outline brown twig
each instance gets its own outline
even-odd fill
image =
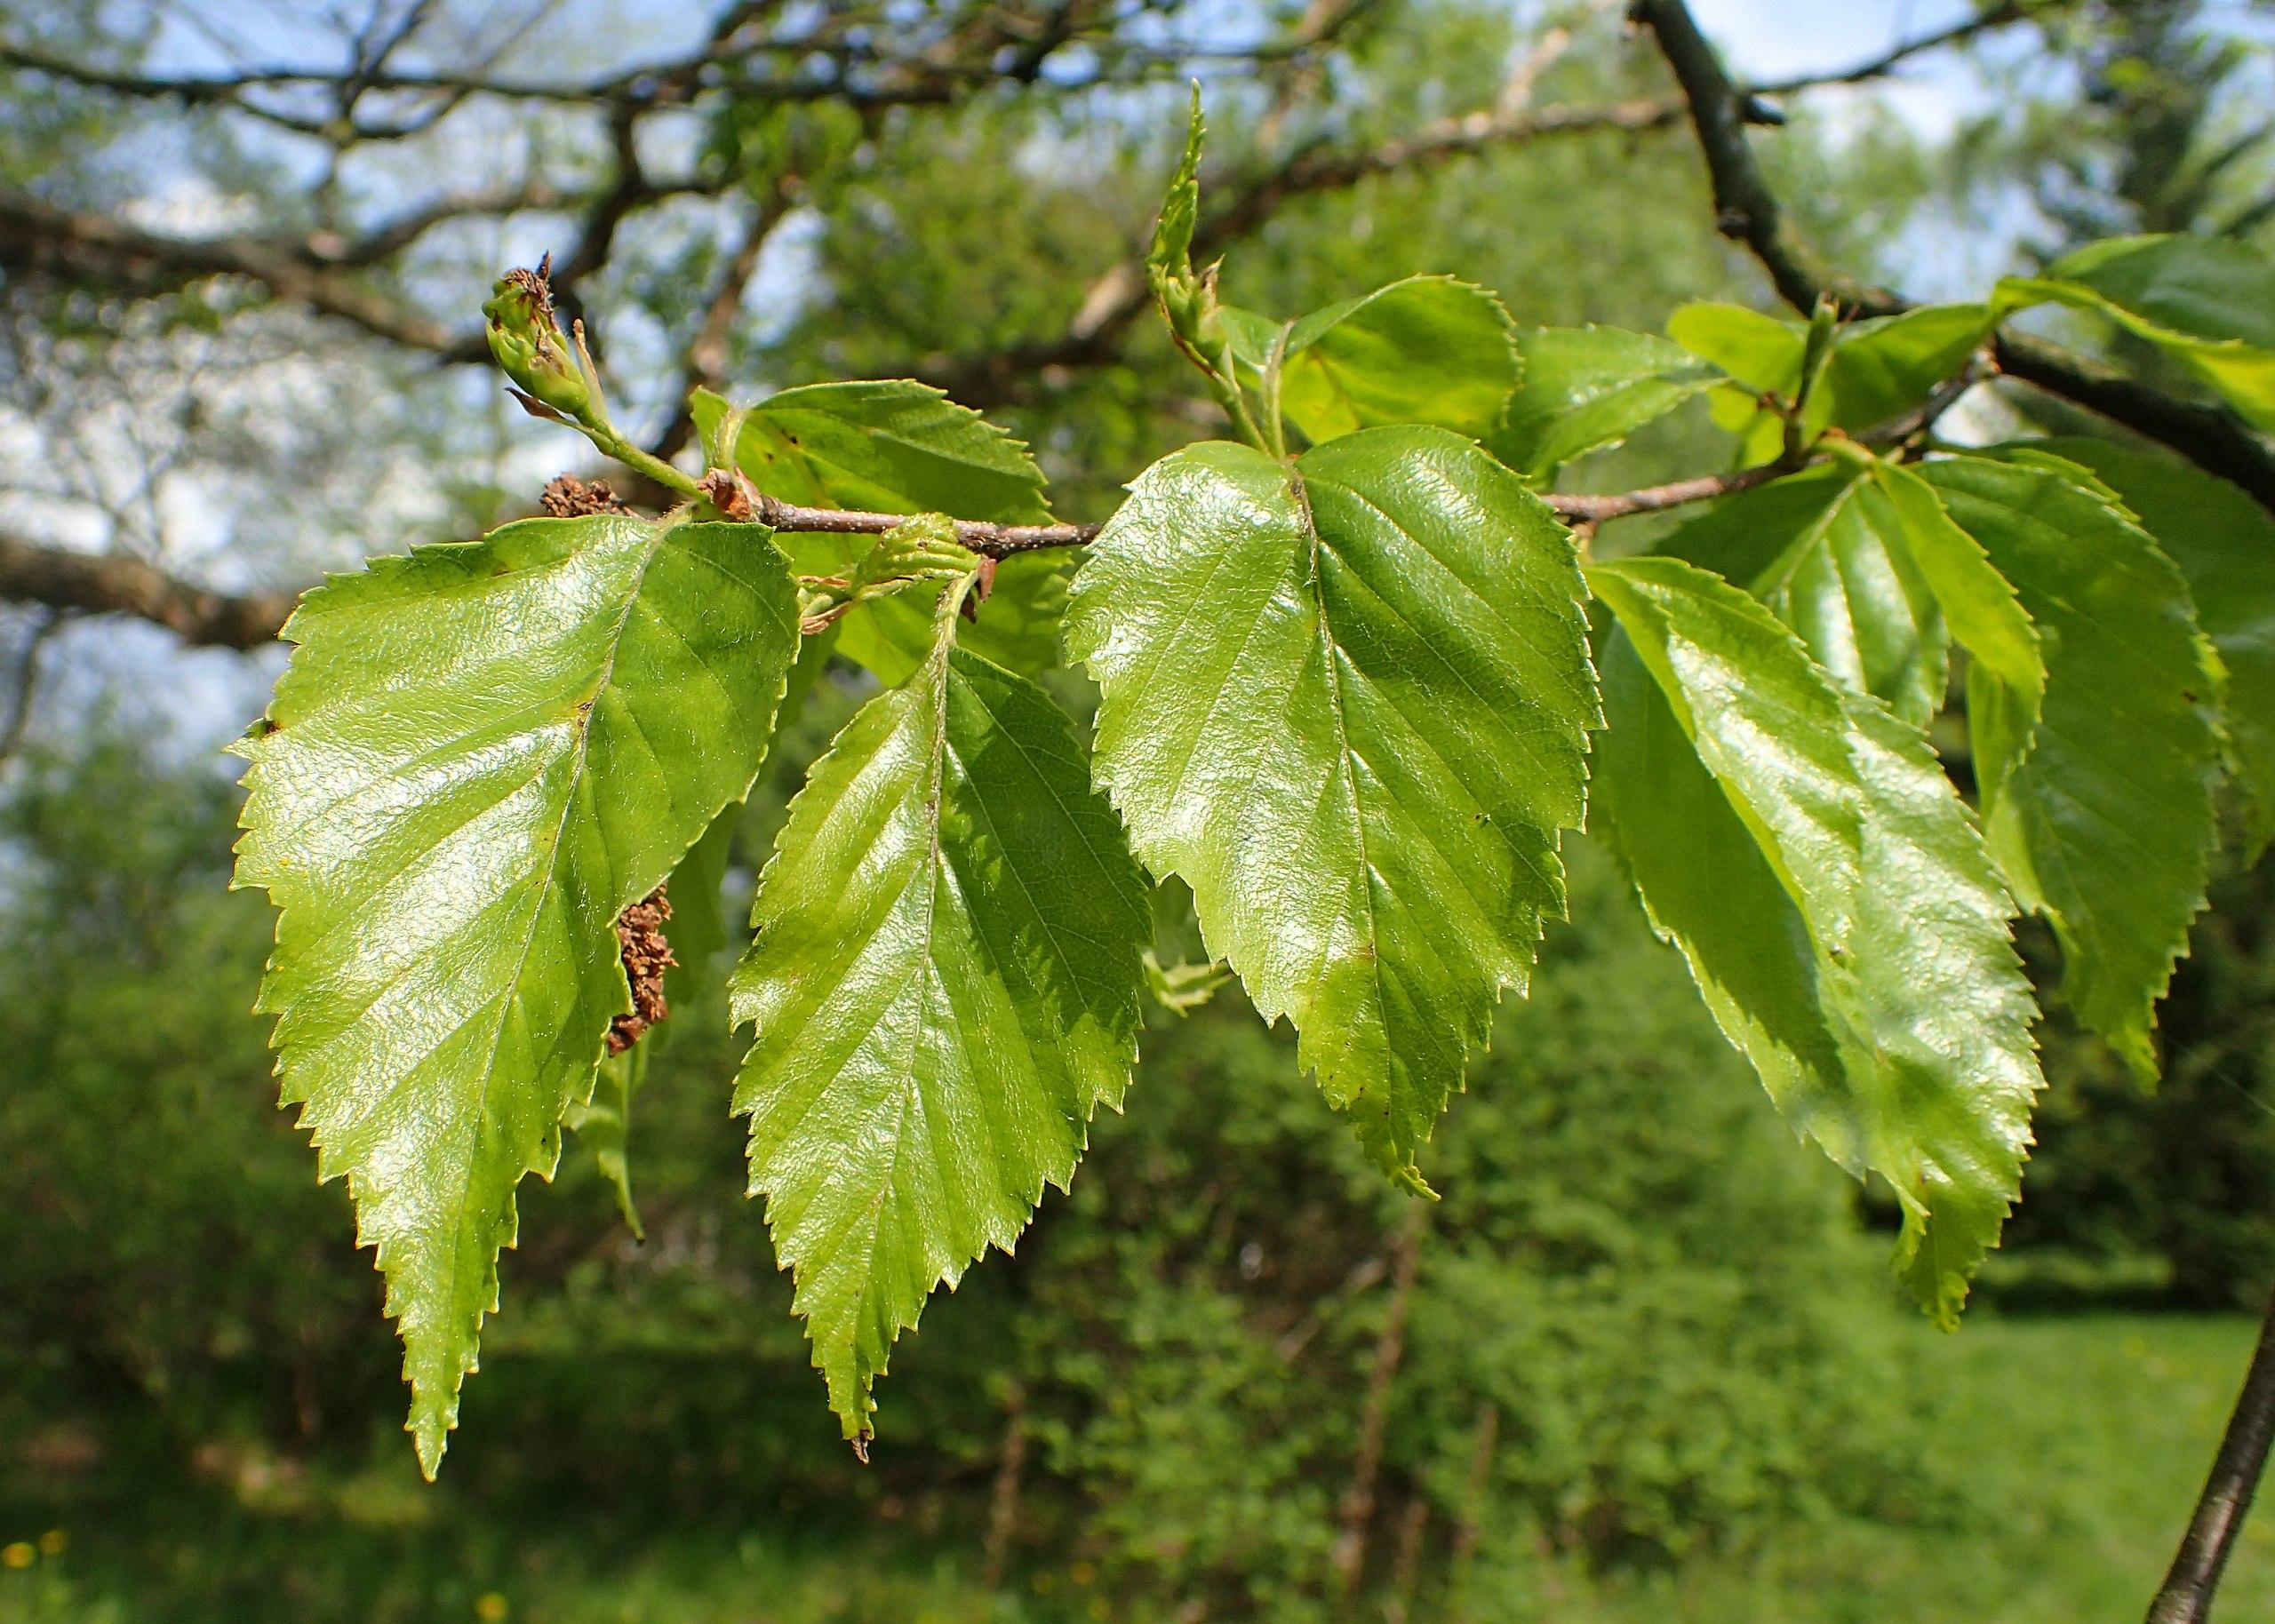
[[[171,576],[143,561],[123,554],[91,554],[46,546],[0,533],[0,599],[91,613],[128,613],[167,627],[188,643],[240,649],[256,648],[273,640],[291,611],[298,593],[280,593],[234,595],[215,592]]]
[[[2275,1432],[2275,1303],[2271,1302],[2256,1348],[2217,1453],[2175,1556],[2147,1614],[2148,1624],[2202,1624],[2209,1618],[2215,1592],[2265,1467]]]
[[[1372,1523],[1393,1383],[1402,1357],[1407,1320],[1417,1275],[1425,1222],[1420,1207],[1415,1207],[1403,1217],[1393,1247],[1390,1294],[1383,1325],[1377,1338],[1361,1412],[1359,1446],[1339,1510],[1338,1535],[1329,1559],[1338,1596],[1346,1599],[1355,1591],[1365,1564],[1368,1532]]]
[[[989,1515],[984,1542],[981,1582],[983,1591],[992,1593],[1001,1588],[1007,1570],[1010,1552],[1017,1532],[1020,1495],[1030,1441],[1026,1421],[1026,1395],[1024,1386],[1015,1381],[1006,1397],[1006,1419],[1003,1442],[991,1494]]]
[[[1450,1579],[1456,1604],[1452,1613],[1457,1624],[1466,1616],[1468,1578],[1482,1538],[1484,1512],[1489,1503],[1492,1469],[1497,1451],[1500,1420],[1499,1405],[1489,1398],[1480,1405],[1473,1430],[1470,1467],[1465,1483],[1463,1502],[1450,1556]]]
[[[16,660],[12,708],[7,723],[0,728],[0,766],[12,759],[28,736],[36,705],[42,673],[41,657],[47,645],[68,617],[63,611],[45,611],[27,632]]]
[[[1417,1489],[1409,1496],[1401,1515],[1385,1612],[1385,1624],[1407,1624],[1417,1586],[1422,1552],[1431,1509],[1428,1496]]]
[[[1635,0],[1632,14],[1653,33],[1683,92],[1711,180],[1719,231],[1749,247],[1768,273],[1781,297],[1799,311],[1808,312],[1823,291],[1832,291],[1851,311],[1872,315],[1896,307],[1892,295],[1864,288],[1833,271],[1792,226],[1753,155],[1745,133],[1748,124],[1767,122],[1757,111],[1755,96],[1732,80],[1681,0]]]
[[[130,613],[166,626],[189,643],[250,649],[275,638],[297,600],[297,591],[230,596],[179,580],[137,559],[48,547],[0,535],[0,599],[96,613]],[[1728,474],[1696,477],[1618,493],[1548,493],[1541,500],[1575,529],[1588,529],[1613,519],[1664,511],[1745,490],[1796,470],[1782,461]],[[714,470],[706,493],[728,520],[753,523],[784,532],[882,536],[907,521],[907,514],[808,506],[780,500]],[[956,519],[953,521],[958,542],[986,558],[997,560],[1032,551],[1089,545],[1105,527],[1074,523],[1016,524]],[[669,499],[669,491],[647,491],[635,475],[630,482],[636,498]],[[1866,443],[1884,443],[1884,430],[1859,436]]]

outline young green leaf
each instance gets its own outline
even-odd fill
[[[2275,431],[2275,263],[2238,242],[2183,235],[2147,235],[2104,241],[2079,250],[2048,267],[2043,277],[2008,279],[1999,286],[2001,314],[2046,299],[2099,312],[2135,335],[2160,346],[2260,428]]]
[[[1483,289],[1445,276],[1413,276],[1304,316],[1294,323],[1286,340],[1280,389],[1282,413],[1314,444],[1369,426],[1405,423],[1432,424],[1475,439],[1489,432],[1520,374],[1513,326],[1498,299]],[[1261,372],[1275,334],[1227,312],[1229,330],[1242,362]]]
[[[1926,402],[1937,386],[1960,371],[1991,331],[1993,307],[1978,303],[1923,306],[1895,315],[1853,322],[1840,330],[1823,374],[1812,389],[1801,426],[1804,439],[1813,439],[1829,426],[1857,431],[1885,424]],[[1744,462],[1768,461],[1783,444],[1783,423],[1775,414],[1760,410],[1753,397],[1767,392],[1791,400],[1800,382],[1807,329],[1744,307],[1700,302],[1678,308],[1668,323],[1669,336],[1686,349],[1720,366],[1744,387],[1717,394],[1717,422],[1744,438]]]
[[[1764,606],[1712,574],[1668,557],[1595,565],[1588,577],[1621,626],[1605,661],[1608,730],[1598,752],[1597,804],[1658,932],[1682,950],[1719,1024],[1754,1065],[1783,1112],[1852,1174],[1882,1174],[1905,1211],[1897,1268],[1928,1311],[1949,1324],[2017,1192],[2032,1097],[2041,1085],[2029,1031],[2034,1010],[2007,930],[2014,910],[1973,823],[1920,735],[1867,697],[1840,692]]]
[[[1149,992],[1158,1006],[1180,1018],[1209,1002],[1217,991],[1231,979],[1231,972],[1213,961],[1199,962],[1181,961],[1165,966],[1151,947],[1143,953],[1143,966]]]
[[[2255,855],[2275,835],[2275,516],[2238,488],[2170,455],[2087,438],[2060,438],[2029,443],[2086,468],[2114,490],[2186,577],[2202,628],[2227,668],[2225,721],[2232,769],[2246,796],[2248,835]]]
[[[1090,786],[1082,751],[1062,712],[1033,684],[952,645],[952,617],[930,657],[904,683],[873,698],[839,736],[797,798],[754,904],[754,942],[730,983],[734,1021],[756,1023],[756,1038],[735,1088],[734,1110],[750,1116],[751,1193],[767,1198],[767,1217],[846,1437],[870,1434],[874,1386],[901,1330],[914,1325],[933,1287],[955,1282],[990,1245],[1010,1249],[1049,1182],[1066,1187],[1098,1103],[1119,1106],[1136,1054],[1141,950],[1150,928],[1143,883],[1109,806]]]
[[[1981,303],[1925,306],[1894,315],[1855,322],[1841,330],[1821,386],[1826,393],[1827,423],[1844,429],[1862,430],[1885,424],[1923,404],[1941,384],[1959,374],[1988,337],[1994,319],[1991,306]]]
[[[1973,669],[1969,697],[1976,776],[1992,848],[2017,896],[2052,921],[2065,956],[2064,991],[2079,1016],[2146,1079],[2155,1077],[2154,1014],[2202,899],[2215,832],[2212,791],[2218,771],[2216,657],[2201,634],[2181,574],[2125,513],[2052,466],[2032,466],[1965,456],[1922,464],[1920,474],[2017,593],[2044,640],[2046,689],[2036,732],[2016,726],[2016,698],[1985,665]]]
[[[1592,451],[1616,445],[1635,431],[1728,378],[1719,368],[1654,335],[1592,326],[1527,330],[1518,336],[1522,379],[1507,402],[1487,444],[1504,462],[1539,481],[1550,480],[1561,466]]]
[[[972,619],[961,630],[960,644],[1022,675],[1034,676],[1058,665],[1059,634],[1074,560],[1067,550],[1040,549],[1013,554],[1001,561],[987,599],[974,604]],[[928,658],[933,641],[937,587],[924,585],[861,601],[835,624],[834,651],[866,669],[889,686],[899,683]],[[814,531],[779,537],[798,574],[844,577],[856,567],[870,539]]]
[[[497,1254],[515,1234],[514,1191],[524,1173],[553,1171],[564,1110],[589,1097],[611,1019],[631,1007],[614,921],[663,880],[724,805],[746,793],[760,764],[796,641],[794,591],[782,557],[760,529],[746,525],[663,524],[606,515],[512,524],[478,543],[428,547],[331,582],[307,596],[284,631],[296,653],[272,700],[269,730],[238,747],[251,760],[236,884],[266,888],[280,911],[275,949],[259,1007],[275,1015],[283,1094],[317,1143],[320,1177],[348,1175],[362,1244],[374,1246],[405,1344],[413,1433],[429,1476],[440,1461],[484,1315],[498,1303]]]
[[[2012,694],[2019,714],[2034,726],[2046,681],[2044,657],[2038,633],[2012,583],[2000,575],[1976,539],[1952,521],[1934,488],[1908,467],[1885,460],[1872,464],[1868,478],[1887,504],[1900,545],[1936,597],[1952,637]]]
[[[1745,306],[1711,301],[1696,301],[1677,307],[1667,322],[1667,336],[1685,351],[1715,365],[1751,392],[1776,392],[1789,396],[1798,386],[1804,342],[1803,327]]]
[[[1045,479],[1021,442],[930,386],[907,379],[829,383],[782,390],[748,409],[735,450],[738,467],[761,491],[794,504],[889,513],[939,512],[961,518],[1020,523],[1049,521],[1050,514],[1042,495]],[[723,398],[698,389],[689,402],[695,423],[706,442],[715,435],[729,409]]]
[[[1523,482],[1473,444],[1439,428],[1369,428],[1315,448],[1289,466],[1244,447],[1213,442],[1177,452],[1144,474],[1075,576],[1067,646],[1102,685],[1097,764],[1148,868],[1191,884],[1209,955],[1230,964],[1266,1019],[1293,1018],[1301,1061],[1388,1170],[1418,1188],[1413,1159],[1481,1043],[1501,989],[1525,983],[1545,918],[1562,911],[1559,833],[1581,821],[1587,732],[1598,719],[1573,540]]]

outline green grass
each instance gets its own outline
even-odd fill
[[[1947,1406],[1931,1423],[1937,1444],[1979,1506],[1975,1526],[1963,1540],[1929,1528],[1850,1527],[1823,1533],[1741,1565],[1706,1564],[1680,1574],[1574,1596],[1553,1615],[1561,1623],[1757,1624],[1779,1619],[1838,1624],[1899,1620],[1975,1624],[2065,1624],[2140,1619],[2194,1501],[2243,1372],[2257,1327],[2243,1318],[2094,1316],[2055,1318],[1976,1318],[1953,1337],[1921,1331]],[[2221,1594],[2219,1616],[2238,1620],[2275,1618],[2275,1515],[2248,1522]]]
[[[43,1501],[26,1492],[0,1501],[0,1624],[222,1624],[541,1620],[548,1624],[992,1624],[1162,1618],[1143,1596],[1108,1596],[1083,1562],[1041,1560],[1003,1596],[976,1594],[964,1537],[927,1536],[902,1522],[834,1527],[762,1511],[667,1527],[596,1507],[522,1508],[490,1517],[410,1480],[406,1449],[355,1477],[317,1488],[239,1469],[230,1491],[154,1491],[140,1502]],[[1955,1337],[1917,1333],[1942,1408],[1928,1423],[1966,1503],[1955,1514],[1965,1534],[1920,1525],[1819,1528],[1784,1545],[1646,1578],[1597,1581],[1551,1564],[1481,1569],[1471,1579],[1467,1619],[1565,1624],[1879,1624],[1894,1618],[1929,1624],[2058,1624],[2137,1619],[2194,1495],[2249,1350],[2254,1328],[2243,1319],[2120,1317],[2003,1319],[1983,1314]],[[2247,1525],[2218,1610],[2229,1621],[2275,1617],[2275,1515]],[[1452,1615],[1425,1596],[1413,1624]]]

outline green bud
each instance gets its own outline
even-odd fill
[[[549,256],[534,270],[512,269],[494,284],[492,297],[483,305],[486,338],[493,356],[519,389],[543,405],[571,418],[582,417],[591,400],[589,385],[570,348],[555,315],[548,277]]]

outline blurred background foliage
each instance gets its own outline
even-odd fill
[[[323,1188],[274,1091],[252,998],[271,925],[259,899],[226,890],[236,792],[210,749],[256,709],[275,657],[182,653],[142,630],[8,610],[0,630],[46,682],[0,770],[0,1620],[1562,1620],[1949,1617],[2059,1620],[2136,1609],[2195,1486],[2275,1265],[2275,877],[2232,864],[2167,1006],[2167,1082],[2151,1098],[2055,1010],[2044,1036],[2052,1085],[2012,1238],[1958,1338],[1928,1333],[1884,1286],[1886,1210],[1794,1146],[1600,853],[1577,846],[1572,924],[1552,933],[1530,999],[1511,1002],[1426,1167],[1446,1200],[1425,1210],[1386,1191],[1233,989],[1187,1016],[1155,1012],[1132,1099],[1011,1259],[989,1259],[896,1355],[874,1465],[858,1469],[834,1434],[744,1177],[726,1087],[738,1053],[714,984],[659,1028],[630,1135],[643,1243],[573,1138],[555,1185],[528,1187],[504,1301],[441,1486],[419,1487],[399,1426],[398,1354],[339,1187]],[[12,270],[0,251],[1,521],[77,535],[238,589],[517,513],[572,448],[507,415],[490,386],[224,280],[127,300]],[[794,174],[794,207],[725,334],[719,372],[743,392],[1046,345],[1150,219],[1181,91],[1161,76],[1082,93],[878,108],[713,98],[669,133],[732,201]],[[2266,7],[2115,0],[2055,7],[2024,44],[1941,70],[1977,87],[1948,121],[1923,123],[1862,92],[1800,101],[1769,151],[1810,230],[1842,260],[1941,294],[2087,236],[2150,227],[2271,235]],[[1414,270],[1450,271],[1500,290],[1521,322],[1657,325],[1687,299],[1765,299],[1758,275],[1717,236],[1696,158],[1679,129],[1497,148],[1290,202],[1240,244],[1225,273],[1235,300],[1293,312]],[[1404,0],[1372,7],[1303,71],[1211,83],[1217,157],[1234,172],[1308,142],[1373,143],[1497,99],[1525,62],[1542,100],[1590,102],[1664,89],[1605,7]],[[314,178],[287,141],[224,110],[122,100],[23,72],[0,76],[0,182],[84,207],[130,205],[156,165],[235,227],[318,229],[401,200],[413,154]],[[1045,370],[994,406],[1039,450],[1067,517],[1098,517],[1146,458],[1211,430],[1161,339],[1144,325],[1109,362]],[[627,397],[655,422],[730,242],[667,201],[583,287]],[[496,267],[547,243],[519,217],[431,234],[380,283],[465,316]],[[177,12],[0,1],[0,37],[133,64],[180,37]],[[791,791],[865,689],[834,671],[778,748],[737,833],[729,904],[745,901]],[[1722,452],[1700,411],[1584,469],[1607,488],[1711,465]],[[590,168],[591,133],[526,111],[467,139]],[[2275,1547],[2255,1535],[2230,1583],[2237,1616],[2275,1604]],[[1246,3],[1203,9],[1228,40],[1287,19]],[[592,31],[540,33],[564,73]]]

